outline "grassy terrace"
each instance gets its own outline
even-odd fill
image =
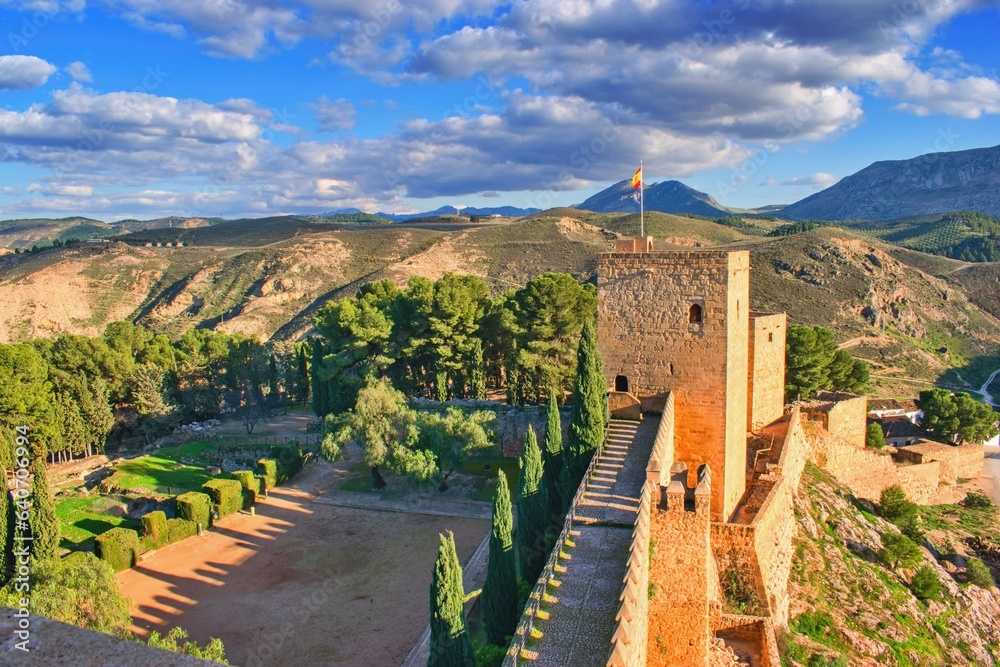
[[[125,493],[166,495],[168,488],[171,495],[201,489],[202,484],[212,478],[203,467],[181,463],[181,459],[198,459],[202,452],[214,446],[205,442],[193,442],[181,446],[165,448],[155,455],[148,455],[118,463],[110,480],[115,489]],[[115,497],[104,496],[93,490],[92,492],[58,496],[56,510],[61,526],[61,547],[77,550],[92,548],[93,538],[114,527],[138,528],[139,522],[125,516],[126,504]]]

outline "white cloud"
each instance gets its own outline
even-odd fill
[[[840,180],[832,174],[824,172],[819,172],[809,176],[803,177],[794,177],[781,182],[780,186],[806,186],[818,189],[824,189],[833,185]],[[772,185],[775,183],[767,183]]]
[[[46,83],[50,76],[56,71],[56,67],[44,60],[35,56],[15,55],[0,56],[0,90],[24,90],[38,87]]]
[[[74,81],[81,82],[93,82],[93,77],[86,64],[78,61],[70,63],[66,68],[66,71]]]
[[[44,190],[44,194],[51,196],[87,197],[93,195],[93,189],[91,186],[77,185],[68,185],[52,183]]]
[[[8,186],[0,188],[0,194],[11,196],[17,196],[22,194],[21,188],[17,187]]]
[[[315,113],[316,119],[322,131],[343,130],[349,129],[355,125],[354,117],[356,112],[354,105],[347,100],[342,98],[331,102],[324,96],[311,105]]]

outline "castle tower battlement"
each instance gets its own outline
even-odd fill
[[[712,520],[725,521],[733,515],[745,492],[746,434],[748,424],[749,334],[749,255],[748,251],[712,250],[651,251],[651,240],[642,239],[630,248],[637,251],[599,254],[598,265],[598,342],[609,388],[638,396],[645,410],[660,410],[668,393],[673,393],[676,404],[675,433],[675,457],[691,464],[687,486],[695,487],[694,470],[706,463],[713,470]]]

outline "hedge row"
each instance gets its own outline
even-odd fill
[[[158,549],[168,542],[167,521],[164,511],[152,511],[141,517],[141,537],[145,539],[148,546],[152,549]]]
[[[137,560],[139,544],[139,536],[135,530],[121,527],[115,527],[95,537],[95,552],[97,556],[111,565],[116,572],[131,568]]]
[[[278,470],[278,462],[274,459],[267,458],[258,460],[258,465],[261,471],[262,481],[265,489],[273,488],[277,484]]]
[[[249,470],[237,470],[232,473],[232,477],[240,482],[243,488],[254,493],[255,495],[261,493],[261,478],[255,476],[254,472]]]
[[[239,511],[243,509],[243,487],[240,482],[234,479],[214,479],[203,484],[202,488],[211,499],[213,508],[217,513],[217,519]]]
[[[233,479],[214,479],[203,484],[202,492],[187,492],[175,498],[177,518],[167,519],[164,511],[153,511],[141,517],[141,531],[120,527],[113,528],[95,538],[95,552],[97,557],[107,562],[118,572],[135,565],[141,552],[179,541],[197,534],[198,523],[205,529],[211,525],[213,508],[220,518],[238,511],[255,501],[256,495],[266,488],[271,488],[295,475],[302,467],[302,455],[299,447],[276,447],[272,449],[273,458],[262,459],[257,463],[261,471],[261,477],[248,469],[232,472]]]
[[[199,524],[206,530],[210,524],[211,506],[211,499],[206,494],[197,492],[188,492],[176,497],[176,509],[177,517],[186,520]]]

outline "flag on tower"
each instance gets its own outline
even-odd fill
[[[639,189],[642,184],[642,165],[637,170],[633,176],[632,181],[632,185],[633,189]]]

